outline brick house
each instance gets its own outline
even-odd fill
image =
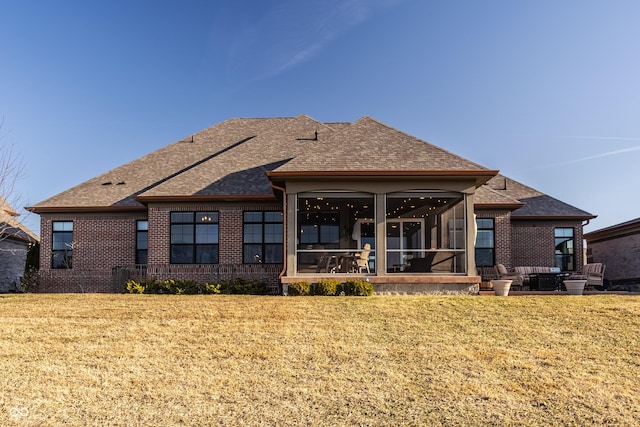
[[[640,218],[635,219],[583,234],[587,244],[587,252],[588,262],[601,263],[606,266],[604,277],[608,288],[614,290],[620,289],[636,291],[640,290],[640,262],[637,257],[640,250]]]
[[[38,237],[27,227],[17,220],[18,214],[2,196],[0,196],[0,292],[13,292],[21,290],[21,279],[24,274],[27,254],[29,247],[38,241]]]
[[[191,278],[201,282],[236,277],[264,279],[276,288],[282,283],[317,280],[324,277],[369,279],[378,292],[476,292],[480,281],[475,265],[560,265],[564,270],[577,271],[582,264],[582,223],[595,216],[568,205],[480,165],[365,116],[352,123],[323,123],[304,115],[289,118],[229,119],[92,179],[29,208],[41,216],[41,289],[58,292],[119,292],[123,279],[137,273],[159,278]]]

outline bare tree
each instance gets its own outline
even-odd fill
[[[21,199],[20,195],[16,194],[16,182],[23,177],[25,168],[22,158],[14,152],[13,146],[5,144],[0,144],[0,240],[12,237],[26,238],[28,234],[23,230],[24,228],[16,218],[20,215],[14,208],[20,205]],[[0,131],[2,128],[4,119],[0,119]],[[3,137],[0,133],[0,142],[2,142]]]
[[[21,291],[21,283],[25,275],[27,253],[37,242],[37,237],[17,219],[19,214],[14,207],[20,206],[20,197],[16,192],[16,183],[24,174],[24,164],[22,160],[14,151],[12,145],[0,144],[0,292]],[[5,136],[0,134],[0,143]],[[0,120],[0,131],[4,121]]]

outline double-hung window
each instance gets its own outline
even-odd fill
[[[218,263],[219,240],[218,217],[218,212],[171,212],[171,254],[170,258],[172,264],[214,264]]]
[[[148,220],[140,220],[136,222],[136,264],[143,265],[147,264],[148,246]]]
[[[477,233],[475,245],[475,260],[477,266],[493,266],[495,261],[495,239],[494,218],[476,218],[477,229]]]
[[[243,218],[243,261],[245,264],[258,263],[283,263],[283,243],[284,239],[283,232],[283,213],[279,212],[245,211]]]
[[[73,234],[73,221],[54,221],[52,224],[52,268],[57,269],[72,269]]]
[[[554,228],[555,246],[555,250],[556,266],[560,268],[563,271],[575,271],[575,269],[574,232],[574,228]]]

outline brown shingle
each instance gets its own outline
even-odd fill
[[[226,120],[110,171],[37,204],[31,209],[37,212],[52,209],[123,207],[143,207],[139,200],[150,200],[154,198],[244,196],[273,197],[267,174],[271,170],[276,174],[339,173],[362,174],[379,172],[409,174],[477,175],[479,184],[496,172],[366,116],[353,123],[321,123],[305,115],[295,117],[273,118],[239,118]],[[481,205],[498,205],[514,209],[526,202],[515,214],[591,215],[546,196],[541,192],[498,174],[478,189],[475,201]]]
[[[279,168],[277,172],[312,171],[474,171],[489,169],[377,121],[369,117],[363,117],[349,126],[327,137],[320,135],[318,141],[309,141],[309,148],[304,156],[299,156]]]

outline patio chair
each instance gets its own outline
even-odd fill
[[[496,268],[498,275],[498,279],[503,280],[512,280],[511,288],[518,288],[518,290],[522,290],[523,284],[523,276],[515,272],[509,272],[503,264],[496,264]]]
[[[365,271],[370,274],[369,260],[371,248],[370,244],[366,243],[363,247],[363,250],[357,254],[355,259],[356,267],[359,274]]]
[[[585,289],[604,289],[604,276],[605,266],[601,263],[590,263],[584,265],[583,269],[583,273],[586,278],[587,282],[585,285]]]

